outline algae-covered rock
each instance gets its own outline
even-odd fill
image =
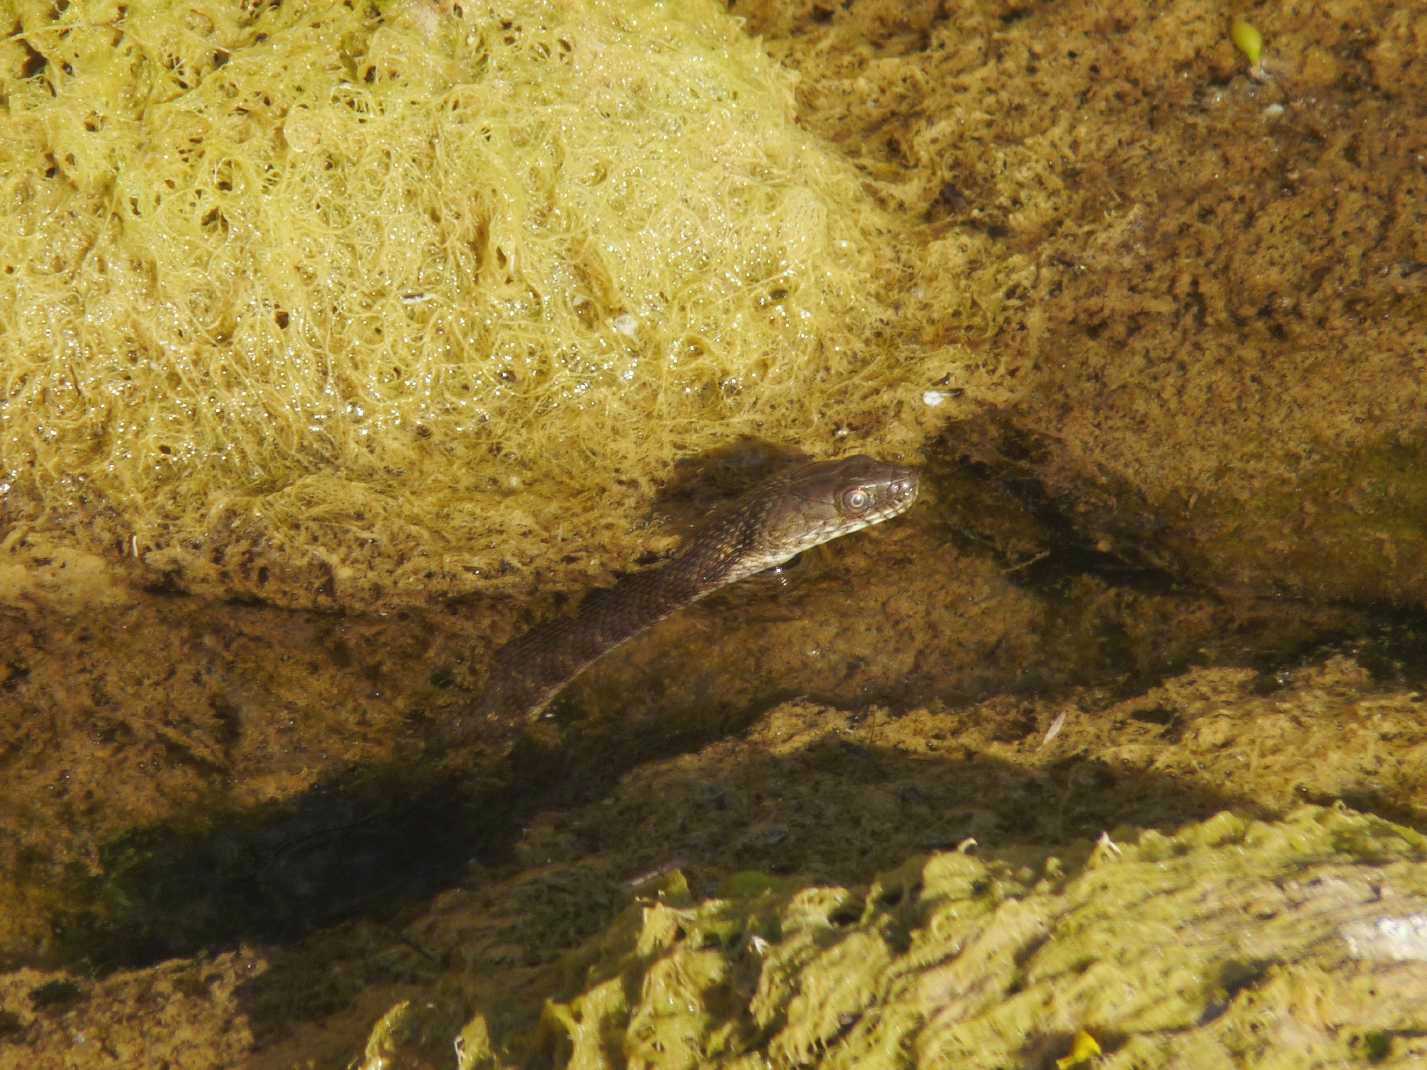
[[[175,1025],[212,1033],[212,1052],[187,1065],[231,1066],[239,1038],[279,1066],[367,1057],[368,1065],[450,1066],[456,1042],[467,1066],[600,1064],[633,1055],[670,1066],[766,1058],[776,1066],[855,1056],[872,1066],[978,1059],[1038,1067],[1068,1056],[1082,1028],[1121,1064],[1148,1048],[1148,1065],[1188,1065],[1205,1052],[1224,1065],[1302,1065],[1389,1055],[1409,1066],[1420,1041],[1398,995],[1417,996],[1425,852],[1420,834],[1427,735],[1416,685],[1383,683],[1384,653],[1366,650],[1272,673],[1222,667],[1193,670],[1133,696],[1085,689],[1068,698],[998,695],[975,704],[906,710],[783,702],[736,735],[635,767],[587,797],[514,817],[507,847],[470,852],[481,815],[436,799],[401,799],[400,777],[368,779],[367,792],[313,791],[286,823],[134,835],[104,848],[88,919],[44,877],[40,850],[27,849],[1,889],[6,953],[46,938],[57,911],[91,965],[110,952],[160,947],[171,963],[109,975],[85,963],[0,974],[0,1037],[36,1067],[65,1066],[71,1027],[130,1045],[136,1004],[175,970],[191,999],[169,1003]],[[66,792],[46,809],[3,807],[7,858],[22,822],[57,838],[64,823],[95,820]],[[372,918],[296,936],[302,912],[338,909],[370,895]],[[448,866],[455,884],[433,898],[382,905],[381,890],[427,877]],[[1400,825],[1329,806],[1293,812],[1303,799],[1338,799],[1393,815]],[[129,808],[124,764],[113,760],[104,813]],[[251,948],[239,963],[202,950],[237,942]],[[78,990],[59,1013],[50,1000]]]
[[[239,989],[267,969],[260,955],[244,951],[233,951],[198,960],[173,961],[140,971],[115,973],[103,978],[75,974],[59,976],[25,968],[0,975],[0,1065],[50,1070],[81,1066],[95,1070],[161,1066],[202,1068],[246,1066],[254,1044],[253,1030],[244,1015]]]
[[[612,534],[630,548],[630,528],[674,459],[753,434],[822,453],[866,442],[905,452],[921,434],[896,413],[924,387],[917,370],[933,350],[907,348],[917,326],[895,289],[904,224],[869,201],[852,166],[794,122],[793,77],[716,5],[607,2],[304,4],[25,3],[0,44],[0,325],[0,479],[13,520],[55,528],[117,561],[129,556],[183,588],[246,592],[289,604],[395,601],[493,586],[521,590],[520,565],[552,565]]]
[[[994,467],[1011,487],[1038,480],[1088,543],[1124,562],[1152,562],[1224,592],[1288,591],[1301,597],[1427,605],[1427,525],[1423,524],[1427,351],[1427,230],[1424,226],[1427,66],[1405,64],[1427,42],[1427,10],[1411,0],[1292,3],[1239,11],[1189,0],[1107,9],[1073,3],[1007,7],[865,0],[849,6],[745,0],[738,7],[800,67],[799,99],[808,123],[854,158],[884,199],[926,220],[927,256],[947,255],[968,278],[978,265],[1014,257],[1023,264],[982,344],[1018,391],[989,423],[957,427],[947,438]],[[1246,14],[1264,40],[1257,73],[1230,39],[1233,15]]]
[[[587,956],[585,992],[546,1006],[537,1044],[557,1066],[756,1067],[1035,1066],[1068,1054],[1082,1029],[1098,1040],[1106,1067],[1417,1065],[1427,1054],[1421,1010],[1427,1000],[1427,838],[1388,821],[1343,810],[1306,807],[1278,822],[1253,822],[1227,813],[1169,836],[1149,831],[1122,845],[1105,838],[1082,864],[1066,867],[1052,857],[1017,867],[952,851],[910,861],[865,889],[810,887],[793,893],[691,902],[649,900],[629,911]],[[486,1062],[472,1057],[466,1065],[501,1065],[489,1046]]]

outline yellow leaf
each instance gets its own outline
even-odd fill
[[[1093,1059],[1101,1054],[1101,1049],[1098,1043],[1088,1031],[1081,1030],[1076,1035],[1073,1041],[1070,1054],[1063,1058],[1057,1060],[1056,1064],[1059,1070],[1069,1070],[1088,1065]]]
[[[1231,26],[1231,39],[1240,52],[1244,54],[1252,65],[1257,67],[1261,59],[1263,47],[1263,39],[1259,30],[1242,18],[1235,18]]]

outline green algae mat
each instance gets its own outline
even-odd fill
[[[1074,864],[1047,855],[1037,865],[1007,865],[960,850],[913,859],[864,888],[781,886],[745,873],[723,898],[694,902],[675,872],[567,965],[584,986],[574,997],[548,1003],[537,1030],[502,1050],[482,1017],[465,1027],[462,1067],[520,1065],[538,1056],[571,1068],[952,1067],[1168,1068],[1414,1066],[1427,1054],[1427,838],[1391,823],[1341,809],[1303,808],[1281,822],[1252,822],[1226,813],[1172,835],[1148,832],[1123,845],[1104,838]],[[401,1006],[376,1029],[367,1054],[401,1049],[387,1038],[410,1028],[411,1007]]]

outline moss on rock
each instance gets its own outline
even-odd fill
[[[869,201],[854,168],[794,122],[793,79],[713,3],[379,4],[39,3],[22,1],[0,57],[0,200],[9,223],[0,238],[0,474],[14,518],[55,527],[114,558],[129,554],[184,588],[250,592],[283,603],[371,603],[526,584],[525,564],[568,569],[570,550],[637,543],[632,523],[676,458],[755,434],[824,454],[860,442],[906,452],[922,433],[898,415],[902,398],[916,404],[928,349],[911,350],[918,319],[896,293],[906,224]]]
[[[1172,835],[1148,832],[1121,846],[1107,841],[1069,867],[1047,854],[1034,866],[945,852],[909,862],[863,889],[824,887],[700,902],[650,900],[631,908],[587,955],[584,992],[548,1005],[533,1043],[556,1065],[694,1067],[957,1065],[970,1068],[1038,1065],[1068,1053],[1082,1028],[1099,1039],[1105,1067],[1334,1066],[1360,1061],[1406,1068],[1427,1055],[1421,1013],[1427,981],[1427,837],[1380,819],[1343,810],[1306,807],[1279,822],[1256,822],[1225,813]],[[503,1066],[520,1042],[506,1052],[469,1051],[466,1066]]]

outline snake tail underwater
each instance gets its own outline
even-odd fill
[[[775,474],[726,506],[716,509],[678,553],[659,567],[626,575],[612,587],[591,591],[572,615],[554,618],[513,639],[496,653],[484,689],[474,707],[450,727],[449,738],[459,742],[493,720],[506,722],[537,715],[579,674],[605,654],[680,609],[732,583],[786,562],[805,550],[899,515],[912,506],[919,490],[919,470],[857,454],[841,459],[803,463]]]

